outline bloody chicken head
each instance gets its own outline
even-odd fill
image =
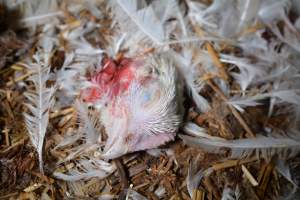
[[[92,84],[92,86],[81,91],[81,95],[85,102],[96,104],[102,103],[100,118],[108,137],[104,150],[100,156],[108,159],[115,158],[130,152],[148,149],[155,148],[173,139],[180,123],[181,119],[177,111],[177,107],[175,77],[175,72],[173,67],[168,61],[161,58],[136,59],[123,57],[117,61],[110,58],[103,59],[102,66],[100,70],[91,76],[89,80]]]

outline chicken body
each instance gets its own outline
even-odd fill
[[[181,117],[178,113],[176,95],[176,86],[175,81],[176,77],[174,69],[170,62],[162,58],[133,59],[129,58],[122,58],[119,62],[109,59],[103,59],[103,66],[100,71],[90,77],[90,82],[94,85],[82,91],[82,97],[85,101],[93,104],[97,107],[101,107],[101,120],[108,136],[102,157],[109,159],[118,157],[127,153],[142,150],[154,148],[173,140],[181,121]]]

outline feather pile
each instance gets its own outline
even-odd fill
[[[32,145],[37,151],[41,173],[45,162],[48,170],[46,174],[65,181],[59,186],[68,190],[63,196],[67,199],[91,195],[83,189],[97,178],[109,180],[119,173],[124,185],[123,192],[126,199],[145,199],[144,194],[158,195],[163,199],[170,199],[162,185],[150,187],[145,193],[139,194],[139,187],[128,187],[117,162],[123,159],[128,163],[133,159],[138,159],[139,151],[157,148],[164,145],[171,149],[170,141],[181,141],[190,148],[194,148],[224,159],[236,159],[246,163],[260,161],[280,174],[289,185],[276,196],[293,198],[299,188],[295,165],[286,164],[300,154],[300,3],[296,0],[216,0],[212,1],[176,0],[118,0],[108,1],[69,0],[65,1],[49,0],[7,1],[6,6],[10,9],[19,9],[22,14],[20,22],[26,33],[31,50],[22,55],[13,79],[8,83],[21,92],[25,99],[24,121]],[[241,199],[245,187],[249,182],[222,183],[221,190],[213,193],[207,185],[209,177],[221,174],[212,163],[201,165],[199,160],[192,162],[185,158],[189,169],[179,171],[176,154],[171,159],[169,170],[176,163],[176,173],[186,175],[187,188],[183,196],[194,198],[196,193],[205,189],[218,199]],[[115,197],[109,193],[115,191],[105,183],[97,197],[111,199]],[[256,194],[262,200],[266,192],[257,189]],[[259,186],[263,188],[264,174],[260,174]],[[147,173],[155,173],[158,166],[148,169]],[[241,164],[237,163],[233,167],[253,178],[239,168]]]

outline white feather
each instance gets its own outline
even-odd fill
[[[84,180],[89,179],[95,177],[102,179],[108,176],[115,171],[116,167],[112,164],[99,159],[91,158],[89,159],[82,159],[78,161],[76,167],[70,170],[69,170],[67,174],[59,172],[54,172],[53,174],[56,178],[68,181],[73,181]]]
[[[239,0],[238,2],[240,13],[240,18],[238,26],[238,29],[241,30],[248,26],[256,17],[261,3],[261,0]]]
[[[288,89],[286,90],[277,90],[267,93],[263,93],[252,96],[236,97],[229,99],[227,102],[239,110],[243,112],[244,111],[243,107],[251,106],[255,106],[261,104],[259,101],[267,98],[276,98],[280,100],[283,102],[298,105],[299,107],[300,103],[300,99],[299,90]],[[280,102],[275,102],[278,103]]]
[[[55,90],[55,86],[47,88],[46,83],[49,77],[50,67],[45,65],[39,59],[37,54],[34,58],[36,62],[28,65],[24,65],[33,73],[29,79],[29,80],[33,82],[35,89],[34,93],[29,92],[29,91],[24,94],[29,102],[24,105],[29,109],[29,113],[24,113],[25,121],[28,132],[32,143],[36,149],[39,156],[40,170],[43,174],[43,165],[42,152],[44,140],[48,124],[49,116],[49,112],[54,103],[54,99],[53,97]]]
[[[23,1],[14,6],[16,6],[22,11],[23,17],[21,20],[22,23],[35,29],[35,26],[39,24],[43,24],[47,22],[50,23],[57,22],[57,20],[53,20],[53,18],[55,19],[56,17],[64,15],[63,14],[63,12],[58,9],[58,7],[57,0],[45,0],[41,1],[37,0],[26,0],[28,1]],[[52,20],[51,22],[49,21]]]
[[[65,152],[68,153],[67,157],[65,157],[59,160],[57,163],[59,165],[66,162],[73,160],[80,159],[80,157],[87,156],[85,155],[90,155],[91,152],[94,152],[98,150],[99,149],[99,145],[97,144],[87,144],[86,143],[79,145],[75,146],[72,148],[67,147],[65,148],[64,149]],[[75,143],[72,145],[77,144],[79,143]],[[81,139],[83,138],[78,138]],[[84,137],[83,140],[84,142]]]
[[[141,44],[153,47],[153,45],[159,47],[163,45],[168,45],[182,43],[187,43],[211,40],[219,40],[213,37],[203,37],[201,38],[191,35],[188,27],[188,23],[179,7],[177,0],[154,1],[147,5],[144,0],[139,1],[135,0],[116,0],[111,5],[114,11],[114,13],[120,27],[120,31],[130,36],[124,45],[132,50],[136,44]],[[173,25],[169,21],[168,23],[169,18],[176,19],[176,21],[172,21]],[[171,34],[176,39],[170,39]],[[179,33],[176,29],[180,30]]]
[[[210,152],[218,153],[224,148],[228,148],[232,150],[232,158],[239,158],[251,156],[255,153],[257,157],[269,158],[276,153],[281,154],[286,153],[288,149],[292,150],[291,155],[295,155],[293,154],[300,151],[300,142],[296,140],[290,138],[284,137],[286,138],[265,137],[261,136],[256,138],[243,139],[229,140],[224,140],[223,138],[215,139],[211,139],[207,137],[206,138],[202,137],[193,137],[182,134],[178,136],[183,139],[186,144],[202,148]]]
[[[204,137],[210,139],[220,139],[220,138],[208,135],[205,129],[192,122],[190,122],[186,123],[183,127],[183,131],[188,134],[195,137]]]
[[[154,11],[159,19],[163,22],[167,21],[170,17],[178,15],[176,14],[178,13],[173,11],[178,11],[179,13],[178,6],[178,1],[176,0],[166,0],[164,1],[153,1],[152,4],[155,9],[154,10]]]
[[[292,30],[294,29],[293,25],[291,25],[293,28],[285,26],[283,29],[283,35],[281,32],[278,26],[273,25],[271,28],[274,34],[282,41],[297,51],[300,52],[300,35],[298,31],[296,30]]]
[[[244,108],[247,107],[253,107],[259,105],[261,105],[262,104],[257,101],[263,99],[264,98],[259,98],[243,97],[242,98],[240,97],[236,96],[229,99],[227,103],[233,106],[238,110],[241,112],[244,112]]]
[[[75,102],[75,106],[78,112],[78,116],[83,127],[84,137],[85,135],[86,144],[89,145],[97,143],[97,141],[101,141],[101,134],[97,132],[97,126],[99,126],[99,122],[97,117],[95,115],[91,115],[88,110],[87,105],[82,102],[78,100]]]
[[[232,56],[223,55],[221,61],[227,63],[233,64],[237,66],[239,68],[240,72],[238,73],[231,73],[235,79],[239,84],[243,92],[247,89],[249,85],[253,82],[255,78],[263,76],[265,74],[263,70],[252,64],[251,65],[247,59],[243,59]]]
[[[85,75],[87,71],[95,71],[94,65],[95,66],[99,66],[99,63],[101,59],[101,55],[99,55],[95,56],[94,54],[90,55],[79,55],[74,53],[66,54],[66,58],[64,63],[61,69],[56,73],[57,77],[57,81],[59,88],[60,89],[64,91],[68,97],[74,97],[74,96],[79,94],[80,90],[87,86],[88,81],[86,79]]]
[[[192,161],[189,165],[187,178],[186,179],[187,189],[189,194],[192,199],[193,197],[193,191],[198,188],[199,185],[202,179],[205,175],[203,170],[199,170],[198,172],[195,172],[195,170],[192,165]]]
[[[196,105],[199,110],[203,112],[207,112],[210,108],[210,106],[206,99],[199,94],[200,90],[200,89],[196,84],[195,69],[195,65],[192,61],[192,52],[187,50],[185,52],[184,50],[184,55],[181,55],[175,52],[171,52],[171,55],[175,62],[175,66],[177,67],[178,71],[179,74],[184,81],[188,91],[190,94]]]
[[[274,91],[270,93],[270,96],[278,98],[284,102],[286,102],[300,106],[300,90],[295,90],[291,89],[289,90],[282,90]]]
[[[83,37],[84,37],[84,35],[89,33],[100,27],[100,25],[93,22],[82,22],[79,26],[70,30],[65,30],[62,35],[64,38],[65,39],[71,42],[75,40],[77,40]]]
[[[287,180],[292,184],[292,189],[289,191],[287,196],[283,197],[285,199],[293,199],[291,198],[299,189],[299,182],[294,178],[296,177],[292,176],[292,166],[291,168],[292,163],[284,160],[278,159],[276,161],[276,170]]]
[[[262,21],[267,24],[270,24],[277,21],[282,19],[286,17],[286,10],[288,10],[291,5],[290,2],[290,0],[266,0],[268,1],[263,1],[263,2],[259,11],[258,14]]]
[[[138,28],[138,29],[151,39],[154,42],[158,44],[162,44],[165,38],[165,36],[162,23],[156,16],[154,11],[153,10],[152,6],[148,6],[140,9],[138,9],[138,1],[136,0],[116,0],[116,1],[118,5],[121,9],[122,11],[117,10],[115,13],[117,17],[120,21],[118,22],[123,26],[128,26],[128,24],[131,20]],[[126,19],[126,16],[128,17],[130,21],[124,21],[124,16]],[[125,15],[120,16],[120,12],[124,11]],[[137,31],[135,30],[130,30],[133,31]]]
[[[238,184],[235,189],[235,190],[232,189],[228,187],[224,187],[222,194],[221,200],[240,200],[241,196],[239,186],[238,188]]]
[[[82,132],[80,131],[76,131],[76,133],[70,134],[71,131],[70,130],[69,132],[70,128],[65,134],[64,138],[56,145],[54,149],[56,149],[63,148],[67,146],[74,145],[82,136]]]
[[[130,188],[125,191],[126,193],[126,195],[125,200],[146,200],[148,199],[134,190]]]
[[[89,152],[97,151],[101,152],[102,143],[101,145],[102,139],[100,129],[101,127],[98,116],[95,115],[98,113],[93,113],[89,111],[85,103],[78,100],[75,103],[75,107],[77,108],[79,121],[79,127],[76,133],[70,136],[66,136],[55,148],[57,149],[64,148],[64,151],[69,152],[68,156],[60,160],[58,164],[72,160],[84,155],[91,153]],[[69,146],[73,145],[73,147]]]

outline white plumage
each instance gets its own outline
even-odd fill
[[[176,83],[175,85],[176,75],[175,70],[171,63],[164,58],[159,57],[154,59],[150,57],[143,60],[141,66],[135,66],[134,62],[142,62],[140,61],[133,61],[127,66],[122,67],[130,67],[124,70],[132,70],[134,78],[129,83],[128,88],[122,87],[124,77],[120,76],[120,79],[108,85],[109,89],[94,103],[95,107],[101,107],[101,121],[105,128],[106,133],[108,136],[102,157],[105,158],[113,158],[118,157],[129,152],[153,148],[157,147],[173,139],[180,124],[181,118],[178,112],[176,94]],[[122,90],[117,92],[116,96],[110,95],[119,83]],[[101,97],[106,100],[101,101]],[[104,105],[96,105],[100,103]]]

